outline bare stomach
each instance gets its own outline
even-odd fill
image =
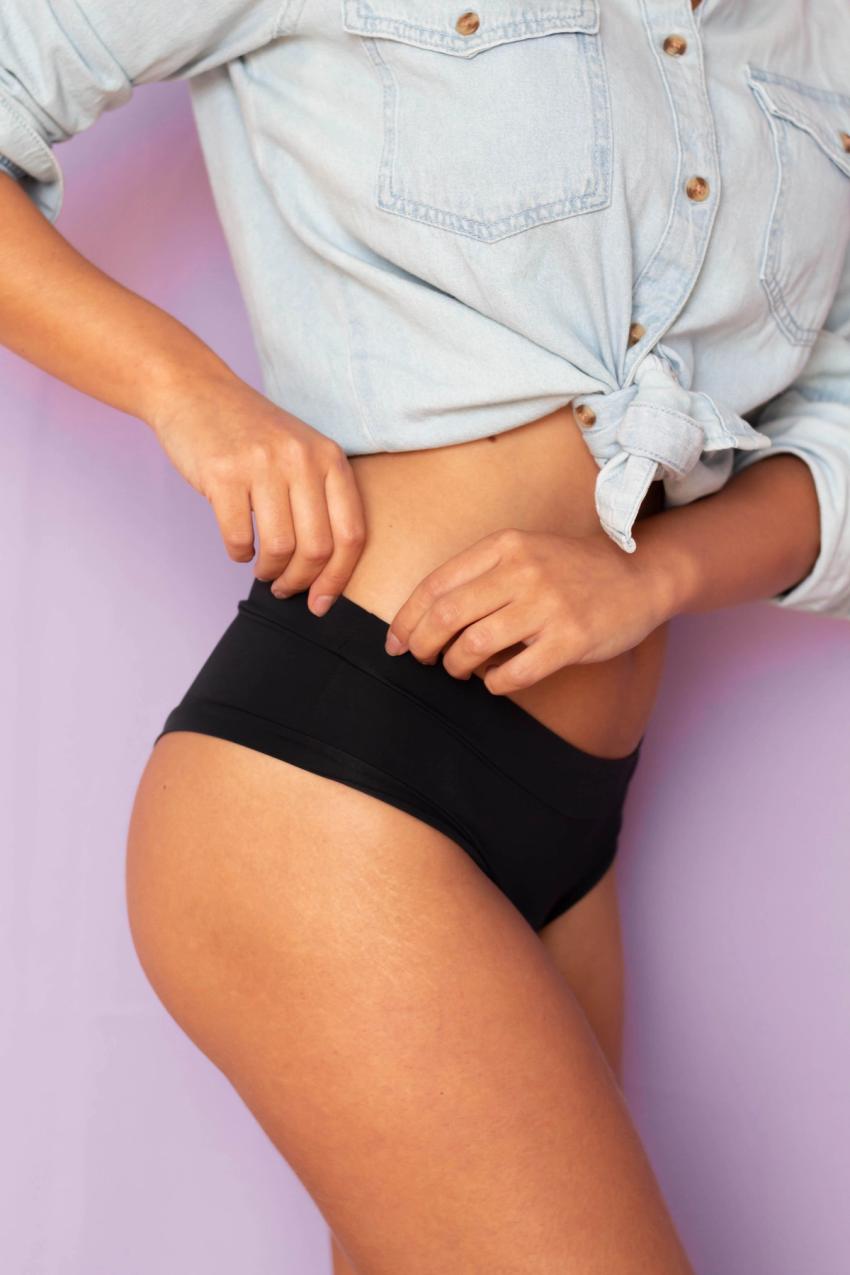
[[[367,527],[367,542],[343,595],[389,622],[420,580],[443,562],[487,534],[508,527],[574,536],[600,532],[594,504],[594,485],[598,471],[569,404],[541,418],[499,434],[462,443],[413,451],[374,453],[349,457],[363,498]],[[662,670],[667,626],[662,624],[634,648],[602,663],[568,665],[508,697],[565,739],[597,755],[616,757],[631,752],[644,732],[650,716]],[[658,482],[652,484],[637,518],[662,508],[663,492]],[[474,672],[482,677],[486,661]]]

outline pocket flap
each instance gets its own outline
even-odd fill
[[[850,95],[807,84],[748,64],[747,73],[750,85],[768,112],[791,123],[810,134],[824,152],[846,175],[850,176],[850,113]]]
[[[599,26],[598,0],[568,0],[539,6],[514,0],[480,0],[475,8],[465,9],[462,3],[452,3],[445,0],[341,0],[344,30],[365,36],[390,38],[397,41],[462,57],[470,57],[481,51],[510,41],[562,32],[597,33]],[[465,35],[456,28],[461,17],[467,18]]]

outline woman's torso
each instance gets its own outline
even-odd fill
[[[600,534],[593,493],[597,464],[589,454],[569,405],[544,417],[499,434],[462,443],[414,451],[377,453],[351,457],[366,513],[368,542],[343,593],[389,622],[423,576],[491,531],[507,527],[572,536]],[[623,756],[634,748],[647,726],[662,668],[667,625],[655,630],[636,647],[602,663],[568,665],[509,697],[560,735],[588,751],[606,756]],[[663,507],[663,489],[655,482],[650,488],[639,517]],[[475,672],[482,677],[486,660]]]

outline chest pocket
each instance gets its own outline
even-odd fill
[[[850,232],[850,96],[811,85],[749,65],[747,71],[749,84],[771,128],[775,166],[775,179],[759,274],[777,325],[793,345],[811,345],[819,333],[837,287]]]
[[[475,11],[444,0],[342,0],[343,29],[360,37],[382,88],[382,133],[375,189],[376,204],[385,211],[479,240],[495,241],[545,223],[605,208],[611,201],[612,157],[611,115],[607,74],[600,41],[598,0],[538,1],[482,0]]]

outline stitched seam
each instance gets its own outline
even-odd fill
[[[427,41],[427,48],[469,50],[477,49],[493,39],[508,39],[521,38],[524,34],[555,33],[548,30],[551,23],[570,24],[566,29],[586,32],[594,30],[598,23],[598,11],[593,4],[589,10],[590,23],[586,17],[588,6],[583,4],[566,13],[561,8],[550,13],[487,25],[485,34],[473,38],[461,37],[438,28],[425,26],[405,19],[376,14],[358,2],[356,12],[361,25],[360,33],[394,32]],[[575,24],[583,22],[581,28]]]
[[[261,324],[252,325],[252,333],[264,370],[270,381],[274,385],[277,404],[282,406],[285,397],[282,393],[277,374],[276,362],[267,343],[265,325]],[[254,93],[249,91],[239,96],[244,112],[247,132],[250,139],[258,139],[261,135],[255,112]],[[255,141],[250,150],[260,177],[270,192],[274,193],[275,185],[265,162],[265,148]]]
[[[272,40],[287,34],[292,34],[296,29],[306,0],[284,0],[282,7],[279,11],[272,30]],[[291,24],[287,25],[290,12],[297,5]]]
[[[26,170],[9,158],[4,155],[0,154],[0,168],[12,175],[22,179],[28,175]]]
[[[779,328],[791,343],[803,346],[811,345],[817,337],[817,329],[800,324],[791,311],[778,279],[778,254],[783,224],[783,215],[789,168],[787,157],[787,143],[784,130],[788,124],[780,125],[768,101],[751,79],[750,86],[771,131],[777,174],[760,269],[760,281],[767,297],[770,309]]]
[[[850,176],[850,161],[844,157],[844,152],[838,148],[837,131],[833,130],[832,124],[824,125],[820,120],[808,118],[797,109],[774,102],[753,80],[759,77],[752,76],[749,81],[751,89],[759,99],[763,108],[770,116],[792,124],[801,131],[807,133],[829,159],[833,161],[842,173]],[[850,97],[846,97],[839,105],[846,105],[846,109],[850,112]],[[844,97],[824,90],[831,97]],[[814,90],[810,96],[814,97]]]
[[[676,170],[671,198],[665,225],[653,251],[632,285],[632,298],[636,296],[639,285],[650,271],[672,232],[677,207],[678,195],[683,165],[683,143],[675,104],[666,71],[661,59],[661,53],[657,46],[645,6],[642,1],[641,6],[641,19],[646,37],[652,50],[667,100],[676,141],[677,153]],[[642,340],[646,340],[647,333]]]
[[[771,83],[787,87],[798,92],[803,96],[816,100],[826,101],[850,108],[850,95],[809,85],[801,81],[758,67],[748,62],[747,69],[752,78],[767,83]]]
[[[52,181],[61,181],[61,175],[58,163],[51,147],[17,110],[0,93],[0,108],[4,109],[14,125],[21,131],[35,151],[42,157],[47,159],[55,171],[55,176],[45,180]]]

